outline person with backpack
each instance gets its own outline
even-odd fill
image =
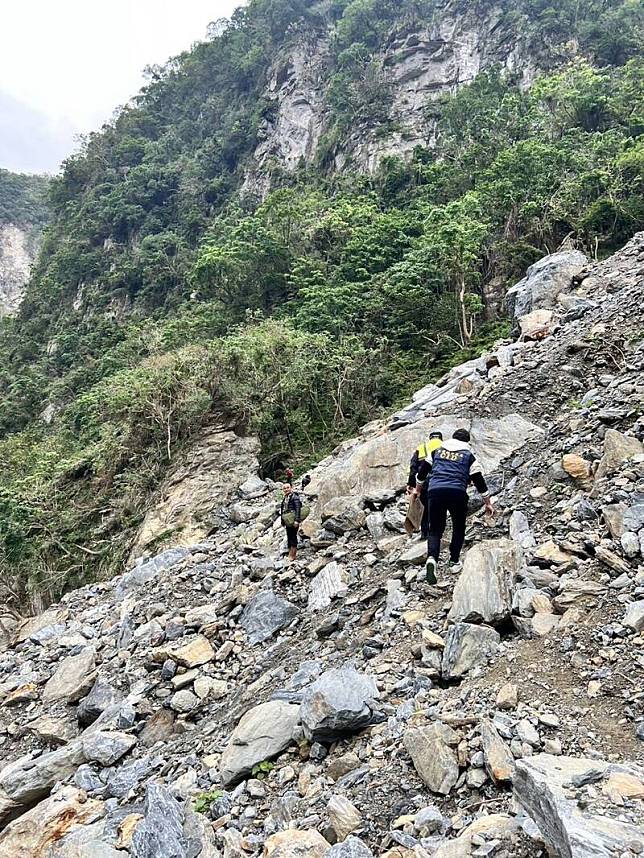
[[[416,493],[420,496],[427,480],[427,491],[429,502],[429,520],[428,557],[426,567],[426,576],[428,583],[435,584],[441,543],[445,528],[448,511],[452,520],[452,536],[450,544],[450,569],[457,572],[461,569],[460,556],[464,541],[468,500],[467,487],[472,482],[483,498],[486,512],[492,514],[493,508],[488,487],[479,464],[470,446],[470,433],[465,429],[458,429],[442,446],[432,452],[431,459],[425,459],[418,465]]]
[[[285,528],[287,537],[288,555],[291,562],[296,561],[298,542],[298,532],[302,519],[302,502],[299,496],[294,490],[291,482],[285,482],[282,487],[283,495],[280,512],[281,520],[282,524]]]
[[[410,466],[407,487],[407,493],[412,496],[415,492],[417,483],[416,482],[418,471],[422,461],[430,459],[434,451],[442,445],[443,441],[443,437],[440,431],[436,430],[429,433],[428,439],[419,445],[414,452],[410,461]],[[428,484],[426,480],[419,496],[420,501],[423,506],[423,511],[421,521],[421,538],[427,541],[429,534],[429,502],[427,492]]]

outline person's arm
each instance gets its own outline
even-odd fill
[[[481,495],[483,499],[485,507],[488,512],[492,512],[492,503],[489,489],[480,464],[474,455],[472,455],[469,474],[469,479],[474,485],[477,490]]]
[[[416,493],[420,494],[424,483],[431,472],[432,468],[432,461],[429,459],[424,459],[419,462],[419,464],[416,476]],[[432,453],[431,459],[433,460],[434,453]]]
[[[419,466],[419,461],[418,450],[415,450],[410,462],[409,474],[408,479],[407,486],[408,490],[415,490],[416,486],[416,478]]]

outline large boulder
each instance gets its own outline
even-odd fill
[[[188,546],[204,539],[218,522],[223,509],[236,499],[239,486],[246,487],[249,474],[257,471],[259,466],[257,455],[261,446],[255,436],[241,436],[221,425],[214,425],[204,430],[178,462],[159,490],[157,504],[149,509],[140,528],[130,556],[132,560],[142,554],[149,546],[178,545]]]
[[[103,802],[89,799],[85,793],[73,787],[64,787],[53,796],[37,804],[34,808],[7,825],[0,835],[0,858],[38,858],[58,853],[61,839],[69,831],[84,825],[88,825],[101,815]],[[88,851],[84,855],[96,854]],[[115,857],[120,853],[114,852]]]
[[[273,634],[286,626],[298,615],[299,611],[295,605],[287,600],[275,594],[270,588],[259,592],[247,603],[240,618],[240,624],[246,631],[251,644],[260,643],[270,638]]]
[[[86,647],[77,655],[69,656],[63,660],[45,686],[43,693],[43,700],[48,703],[63,700],[69,703],[76,702],[86,695],[93,685],[96,674],[95,667],[96,652],[93,647]]]
[[[341,667],[328,670],[306,689],[303,696],[300,715],[305,734],[310,741],[328,741],[357,732],[371,721],[376,700],[380,697],[374,680],[370,675],[359,673],[351,664],[346,664]]]
[[[263,858],[323,858],[328,852],[330,848],[329,842],[315,829],[311,829],[300,831],[292,829],[288,829],[272,835],[265,841],[263,852]]]
[[[625,435],[613,429],[607,429],[604,440],[604,453],[597,469],[596,478],[612,475],[624,465],[631,457],[644,453],[644,445],[636,438]]]
[[[63,781],[74,773],[79,766],[87,760],[80,739],[69,744],[51,752],[43,754],[35,758],[28,756],[21,758],[6,766],[0,772],[0,788],[16,806],[28,806],[47,796],[56,782]]]
[[[634,824],[615,818],[614,805],[610,796],[616,793],[617,803],[628,797],[627,793],[639,783],[644,795],[644,770],[634,766],[608,763],[599,759],[565,757],[541,754],[517,761],[513,785],[515,798],[537,825],[549,849],[560,858],[608,858],[615,855],[629,854],[629,843],[639,843],[644,848],[644,811],[640,802],[634,802],[638,823]],[[593,783],[596,799],[588,804],[580,804],[578,797],[579,788]]]
[[[346,569],[337,562],[333,561],[325,566],[312,580],[309,588],[308,603],[308,609],[312,611],[319,611],[329,606],[334,598],[345,595],[348,591],[349,575]]]
[[[528,268],[525,277],[506,292],[506,304],[510,316],[515,320],[537,309],[554,307],[559,294],[571,288],[573,279],[588,262],[586,256],[578,251],[562,251],[544,257]]]
[[[500,641],[500,635],[492,628],[483,625],[479,626],[466,623],[457,623],[449,628],[446,637],[441,666],[442,677],[447,680],[458,679],[474,668],[482,666],[497,653]]]
[[[151,783],[147,786],[143,819],[135,829],[130,850],[131,858],[184,858],[188,853],[188,843],[184,833],[185,811],[167,787]]]
[[[77,717],[80,724],[84,726],[90,725],[107,709],[117,703],[122,699],[122,695],[107,682],[99,678],[95,682],[90,692],[86,697],[82,698],[77,709]]]
[[[408,729],[404,735],[403,742],[412,759],[414,766],[428,788],[435,793],[447,795],[456,783],[459,776],[459,768],[457,758],[453,748],[457,746],[459,741],[458,735],[449,727],[439,722],[434,722],[428,726]]]
[[[454,589],[452,604],[448,617],[451,621],[482,622],[494,625],[500,623],[509,618],[512,608],[512,591],[518,577],[525,572],[525,561],[521,548],[515,540],[501,539],[481,542],[472,547],[466,554],[462,571]]]
[[[471,433],[473,448],[486,473],[494,471],[502,461],[513,453],[527,441],[540,435],[543,430],[517,414],[510,414],[499,419],[485,418],[466,419],[450,415],[442,415],[433,419],[425,419],[390,432],[382,432],[366,439],[356,439],[343,444],[337,453],[323,461],[312,474],[312,480],[306,490],[309,495],[317,496],[319,510],[336,497],[365,496],[383,490],[403,487],[407,479],[410,459],[415,448],[426,439],[431,430],[438,429],[448,438],[458,428],[468,428]]]
[[[251,773],[254,766],[263,761],[272,759],[286,749],[293,739],[294,730],[300,719],[300,707],[276,700],[264,703],[249,710],[242,718],[233,732],[221,758],[220,769],[224,787],[235,783]]]

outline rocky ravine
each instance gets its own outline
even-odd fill
[[[371,425],[317,467],[309,490],[317,497],[298,564],[285,565],[273,487],[250,473],[215,531],[199,543],[171,548],[111,581],[73,591],[45,614],[20,624],[5,617],[0,672],[2,768],[0,772],[0,857],[95,858],[241,858],[262,854],[269,858],[532,856],[633,858],[644,853],[644,467],[642,283],[644,279],[644,233],[599,266],[566,254],[534,266],[512,301],[521,338],[453,371],[386,423]],[[410,451],[431,426],[469,425],[496,492],[497,515],[486,521],[473,500],[465,565],[457,580],[443,572],[436,588],[422,582],[423,546],[404,535],[402,487]]]

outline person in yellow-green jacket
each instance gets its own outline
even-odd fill
[[[417,482],[417,476],[420,465],[423,461],[428,460],[431,462],[431,458],[434,451],[441,447],[443,442],[443,437],[441,432],[437,430],[430,432],[428,439],[419,445],[414,452],[411,459],[407,488],[407,493],[411,495],[416,490]],[[421,534],[423,540],[427,540],[429,533],[429,502],[426,483],[420,495],[420,500],[423,505],[423,513],[421,521]]]

